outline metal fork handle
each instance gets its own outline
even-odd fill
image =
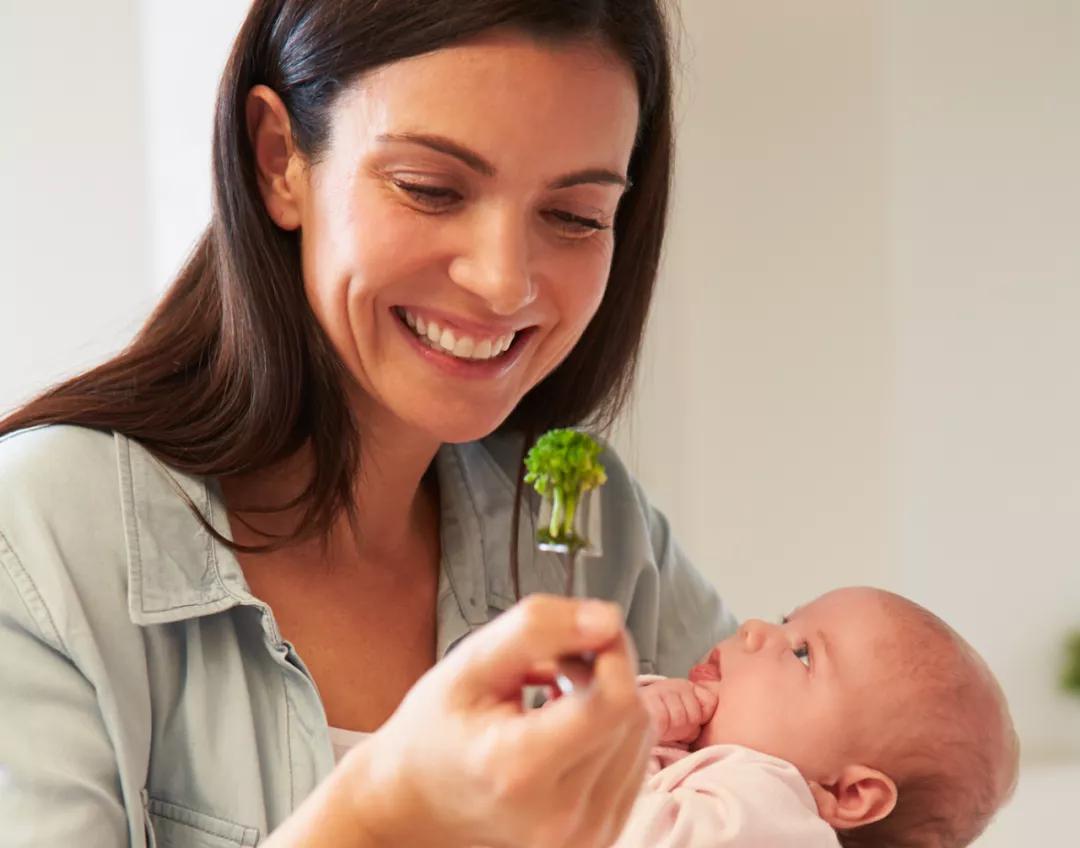
[[[595,653],[585,652],[579,655],[567,655],[559,658],[557,663],[558,669],[555,679],[555,683],[561,694],[566,695],[588,686],[592,679],[595,660]],[[570,546],[559,546],[563,548],[559,551],[566,573],[565,596],[575,598],[576,580],[576,570],[578,562],[578,550]]]

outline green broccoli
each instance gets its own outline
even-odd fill
[[[551,500],[551,517],[548,526],[537,531],[539,541],[554,544],[565,544],[575,548],[583,547],[587,542],[574,533],[575,514],[582,497],[586,492],[603,484],[607,480],[605,470],[598,460],[601,449],[599,444],[587,434],[573,429],[554,429],[541,436],[527,454],[525,464],[527,471],[525,482],[531,484],[542,497]]]

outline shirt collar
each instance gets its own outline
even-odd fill
[[[206,531],[192,510],[194,505],[225,538],[231,538],[224,505],[217,482],[190,475],[165,465],[140,444],[117,433],[116,441],[129,572],[128,601],[131,620],[141,625],[171,622],[217,613],[240,604],[262,605],[251,593],[235,555]],[[514,488],[509,472],[520,460],[520,440],[498,435],[484,441],[442,446],[436,458],[441,514],[440,618],[460,619],[459,625],[440,621],[439,656],[455,640],[515,603],[509,555]],[[518,548],[522,595],[561,583],[555,572],[562,568],[553,555],[538,555],[533,544],[533,509],[522,508]],[[444,608],[455,614],[443,616]]]
[[[128,608],[133,623],[147,625],[178,621],[219,612],[241,603],[255,603],[235,557],[209,534],[191,508],[197,508],[217,531],[229,538],[228,524],[218,492],[204,480],[165,465],[140,444],[117,433],[116,442],[128,563]]]

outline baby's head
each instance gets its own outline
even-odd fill
[[[843,845],[964,846],[975,838],[1010,795],[1016,780],[1018,744],[1001,689],[983,661],[959,635],[929,611],[895,594],[867,587],[834,591],[798,609],[779,624],[747,620],[735,635],[717,645],[705,660],[691,671],[689,679],[715,692],[720,704],[693,747],[735,743],[787,760],[796,766],[810,785],[822,817],[838,831]]]

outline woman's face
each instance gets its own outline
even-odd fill
[[[614,218],[624,185],[638,121],[637,87],[629,66],[593,42],[551,44],[508,33],[497,33],[390,65],[366,75],[335,105],[329,149],[308,169],[299,210],[305,287],[313,310],[356,383],[361,417],[415,430],[442,443],[471,440],[493,432],[526,393],[567,356],[600,304],[612,259]]]

